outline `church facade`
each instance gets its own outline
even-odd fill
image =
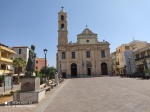
[[[97,34],[92,32],[90,29],[86,28],[82,31],[82,33],[77,35],[77,42],[75,43],[69,42],[68,44],[68,39],[67,20],[67,13],[62,9],[58,14],[58,47],[57,45],[58,50],[56,54],[56,60],[58,73],[62,75],[62,77],[66,78],[73,77],[79,77],[94,76],[109,75],[111,72],[111,66],[109,42],[102,40],[104,41],[100,42],[98,40]]]

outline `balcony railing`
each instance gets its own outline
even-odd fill
[[[119,62],[116,62],[116,65],[119,65]]]
[[[0,57],[0,61],[2,61],[12,63],[13,61],[13,60],[8,58]]]
[[[143,60],[145,58],[150,58],[150,55],[145,56],[140,58],[135,59],[135,61]]]
[[[6,74],[11,74],[15,72],[11,70],[10,70],[0,70],[1,73]]]

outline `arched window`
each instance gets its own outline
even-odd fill
[[[64,17],[65,16],[61,15],[61,21],[64,21]]]
[[[107,67],[107,65],[104,61],[103,63],[101,63],[102,68],[103,67]]]
[[[71,63],[71,68],[77,68],[77,66],[74,62],[72,65]]]
[[[61,24],[61,30],[64,30],[64,24]]]

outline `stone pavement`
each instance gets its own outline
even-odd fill
[[[46,98],[39,103],[40,104],[36,104],[30,105],[33,107],[14,107],[16,108],[10,107],[0,107],[0,112],[8,112],[6,111],[15,112],[67,112],[150,112],[150,80],[143,80],[136,78],[131,78],[109,77],[96,77],[92,78],[79,78],[65,79],[65,81],[55,88],[50,91],[46,93]]]
[[[150,112],[150,80],[145,80],[128,78],[112,77],[97,77],[93,78],[84,78],[70,79],[66,86],[62,89],[56,97],[48,106],[45,110],[44,112]]]

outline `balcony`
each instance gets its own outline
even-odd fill
[[[116,62],[116,65],[119,65],[119,62]]]
[[[147,59],[145,58],[150,58],[150,55],[145,56],[140,58],[135,59],[135,61],[143,60],[144,58]]]
[[[0,49],[5,52],[9,52],[10,53],[15,54],[17,53],[9,48],[7,47],[9,46],[0,46]]]
[[[12,63],[13,61],[13,60],[8,58],[0,57],[0,61],[7,62],[8,63]]]
[[[13,74],[15,72],[11,70],[0,70],[0,75],[5,74]]]

